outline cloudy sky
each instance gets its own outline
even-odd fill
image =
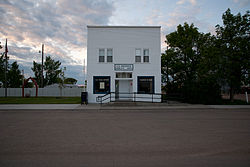
[[[133,25],[144,26],[157,25],[162,26],[162,51],[165,47],[164,42],[164,36],[169,33],[175,31],[177,25],[186,22],[190,24],[193,23],[200,31],[205,33],[210,32],[213,34],[215,30],[214,26],[218,24],[222,25],[222,21],[221,16],[229,7],[234,15],[239,12],[243,14],[250,9],[250,0],[0,0],[0,11],[1,15],[0,30],[0,40],[2,45],[6,44],[4,39],[8,38],[8,43],[10,62],[17,61],[21,70],[23,69],[26,77],[33,76],[31,69],[33,61],[41,63],[41,53],[39,53],[43,42],[45,45],[45,56],[52,56],[53,59],[62,61],[62,67],[66,67],[66,77],[72,77],[77,79],[79,84],[83,84],[84,78],[84,61],[86,57],[87,30],[86,25]],[[4,52],[4,48],[0,52]]]

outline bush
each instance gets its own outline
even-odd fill
[[[213,80],[206,79],[198,82],[193,82],[193,81],[185,83],[184,87],[182,88],[182,92],[186,102],[192,103],[211,104],[219,104],[221,101],[220,86],[213,81]]]

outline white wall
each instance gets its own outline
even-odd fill
[[[96,97],[103,94],[93,94],[93,76],[111,76],[111,92],[115,92],[115,73],[119,71],[114,71],[114,64],[133,64],[134,68],[132,72],[133,84],[133,92],[137,92],[137,76],[155,76],[155,93],[161,93],[161,58],[160,31],[160,27],[111,27],[102,27],[88,26],[87,56],[87,89],[89,96],[89,103],[96,103]],[[113,63],[98,63],[99,53],[99,48],[113,48]],[[135,63],[135,48],[141,48],[141,53],[145,49],[149,49],[149,63]],[[143,54],[142,59],[143,61]]]
[[[57,88],[38,88],[38,97],[43,97],[41,96],[47,97],[45,96],[58,97],[62,96],[65,97],[72,97],[81,96],[81,92],[85,91],[84,90],[83,88],[61,88],[63,89]],[[8,88],[7,91],[7,96],[10,97],[21,97],[22,95],[22,88]],[[25,88],[24,91],[24,95],[28,93],[33,97],[35,97],[36,93],[36,88]],[[5,95],[5,88],[0,88],[0,97],[4,97]]]

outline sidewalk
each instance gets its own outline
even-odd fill
[[[79,111],[90,110],[153,110],[174,109],[239,109],[237,108],[248,109],[249,109],[250,112],[250,105],[210,105],[190,104],[176,104],[156,103],[142,103],[138,104],[134,105],[110,105],[102,104],[104,105],[96,104],[81,105],[79,104],[1,104],[0,106],[0,110],[75,110]]]

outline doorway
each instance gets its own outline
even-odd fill
[[[133,89],[132,80],[126,80],[122,79],[124,80],[115,80],[115,100],[118,101],[131,101],[133,96],[132,91],[133,93]]]

